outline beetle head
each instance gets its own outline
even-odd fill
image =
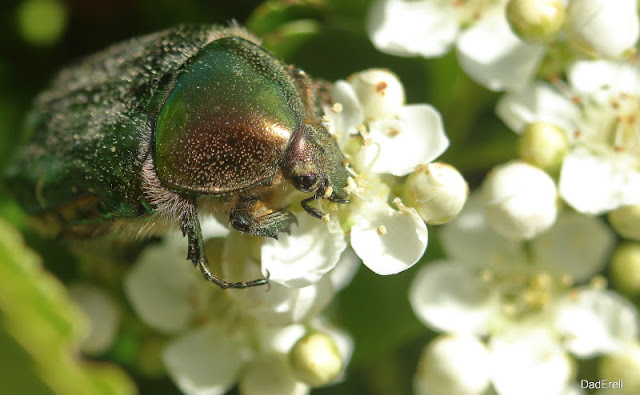
[[[296,130],[293,135],[281,166],[284,176],[290,179],[295,188],[303,192],[314,192],[313,196],[303,200],[302,207],[310,214],[320,219],[324,214],[315,208],[308,205],[311,201],[323,198],[339,203],[348,203],[347,193],[344,189],[347,185],[348,173],[343,163],[344,158],[336,142],[322,125],[313,125],[303,122]]]

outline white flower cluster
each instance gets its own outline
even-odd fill
[[[455,45],[459,65],[470,77],[491,90],[508,92],[498,101],[497,114],[508,127],[520,135],[518,150],[520,158],[493,168],[460,215],[439,234],[448,259],[431,263],[421,269],[410,290],[410,300],[415,313],[426,326],[444,333],[424,349],[414,381],[417,394],[582,394],[576,371],[576,360],[603,355],[598,372],[605,379],[621,378],[629,385],[623,393],[640,393],[638,381],[640,337],[637,308],[614,290],[609,290],[602,274],[608,267],[614,288],[626,294],[640,295],[640,95],[640,69],[636,54],[640,29],[637,0],[375,0],[368,16],[368,34],[378,50],[400,56],[440,57]],[[627,241],[616,246],[614,231]],[[595,216],[608,214],[608,223]]]
[[[574,62],[567,71],[569,86],[538,82],[531,85],[521,92],[507,94],[498,104],[497,113],[512,130],[521,133],[529,124],[546,123],[556,126],[565,136],[567,141],[566,152],[560,168],[559,192],[562,199],[579,212],[590,214],[602,214],[621,207],[640,204],[640,103],[640,67],[636,64],[599,60]],[[537,143],[544,149],[544,139]]]
[[[545,58],[556,59],[554,53],[558,48],[567,53],[567,58],[575,57],[566,48],[576,49],[584,54],[609,58],[618,58],[634,47],[639,35],[639,23],[636,0],[468,0],[464,1],[448,0],[377,0],[370,11],[368,28],[371,39],[378,49],[391,54],[403,56],[420,55],[426,57],[442,56],[455,44],[459,63],[466,73],[481,84],[493,90],[519,90],[534,78]]]
[[[194,268],[182,263],[187,252],[181,235],[177,233],[166,236],[162,243],[147,248],[127,276],[124,288],[134,309],[143,321],[155,330],[173,337],[163,349],[162,360],[171,378],[185,394],[223,394],[237,384],[244,393],[261,394],[307,394],[312,386],[322,386],[337,381],[350,358],[353,345],[349,336],[325,323],[316,315],[330,300],[332,294],[353,275],[356,262],[347,255],[340,263],[338,268],[317,285],[299,289],[290,289],[276,283],[270,284],[271,290],[260,287],[239,292],[226,292],[204,281]],[[224,273],[246,271],[252,276],[260,272],[245,250],[255,251],[251,238],[223,229],[214,221],[203,222],[203,230],[207,235],[207,252],[221,258]],[[323,340],[314,343],[313,353],[304,352],[304,343],[309,336]],[[228,234],[222,247],[219,242],[224,234]]]
[[[320,222],[292,204],[290,208],[298,220],[289,234],[280,234],[278,239],[257,238],[217,227],[214,220],[202,222],[207,254],[215,265],[213,271],[226,279],[254,279],[269,274],[269,285],[237,291],[223,291],[202,280],[190,265],[180,263],[186,255],[186,247],[180,235],[168,236],[160,244],[147,248],[127,277],[125,289],[134,309],[151,328],[175,336],[164,348],[163,361],[172,379],[187,394],[221,394],[237,384],[243,394],[305,394],[313,387],[331,384],[340,378],[350,358],[352,342],[348,336],[324,322],[321,313],[338,291],[349,283],[361,261],[371,270],[382,275],[396,274],[414,265],[424,255],[428,240],[427,224],[445,223],[460,212],[468,194],[466,182],[453,167],[440,163],[430,163],[449,146],[440,115],[429,105],[405,105],[403,87],[395,75],[385,70],[368,70],[333,84],[325,111],[325,122],[347,158],[349,204],[320,203],[319,209],[326,214]],[[301,194],[296,191],[288,198],[299,201]]]
[[[596,275],[604,269],[615,237],[600,219],[564,212],[549,230],[528,241],[509,239],[492,230],[482,195],[476,194],[471,197],[462,213],[444,228],[441,240],[449,259],[432,263],[419,272],[410,290],[410,300],[417,317],[432,329],[452,334],[435,341],[474,343],[467,349],[479,351],[464,355],[465,363],[440,363],[440,374],[420,367],[415,385],[419,393],[448,393],[483,394],[491,383],[499,394],[562,394],[570,388],[575,375],[568,353],[583,358],[604,354],[615,355],[637,340],[640,333],[637,313],[632,304],[614,292],[604,289]],[[435,345],[429,345],[422,359],[450,359],[459,357],[434,350]],[[469,391],[453,391],[460,386],[468,386],[475,382]]]

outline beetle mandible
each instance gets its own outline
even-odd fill
[[[20,204],[44,226],[66,237],[94,237],[120,228],[151,229],[177,223],[188,240],[188,259],[200,269],[205,278],[223,288],[244,288],[267,283],[266,278],[245,282],[228,282],[210,272],[205,254],[199,212],[227,212],[229,225],[239,231],[253,235],[275,237],[296,221],[294,215],[282,207],[274,207],[269,195],[289,182],[300,191],[313,193],[300,202],[304,210],[318,219],[324,214],[309,203],[325,198],[332,202],[347,203],[347,171],[343,163],[344,158],[335,141],[323,125],[312,80],[301,70],[284,64],[260,45],[257,39],[237,25],[227,26],[180,26],[117,44],[62,70],[48,89],[38,96],[26,120],[26,132],[30,134],[30,141],[9,173],[8,182]]]

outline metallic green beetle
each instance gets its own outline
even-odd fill
[[[346,187],[348,175],[343,163],[344,158],[333,138],[321,123],[314,85],[305,72],[284,64],[259,45],[258,40],[238,26],[180,26],[157,33],[132,39],[109,48],[61,71],[50,88],[39,96],[25,124],[32,140],[9,172],[8,183],[21,205],[49,228],[66,237],[91,237],[120,229],[152,229],[177,223],[188,240],[188,258],[201,270],[204,277],[223,288],[243,288],[267,283],[265,278],[247,282],[228,282],[212,274],[207,266],[198,212],[228,212],[229,226],[252,235],[276,237],[279,231],[287,231],[296,218],[288,210],[274,206],[272,197],[288,183],[311,196],[302,200],[301,205],[311,215],[320,218],[323,213],[308,204],[314,200],[324,198],[339,203],[347,203]]]

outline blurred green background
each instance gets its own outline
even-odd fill
[[[457,166],[474,188],[490,166],[514,157],[515,134],[507,131],[492,114],[497,95],[479,87],[462,74],[452,54],[433,60],[391,57],[376,51],[366,36],[366,14],[370,0],[259,1],[255,0],[216,1],[190,0],[28,0],[2,3],[0,31],[0,170],[5,168],[22,142],[21,123],[32,99],[64,65],[118,41],[182,23],[224,24],[236,20],[264,39],[264,45],[288,63],[296,64],[313,76],[331,81],[344,78],[354,72],[373,67],[386,67],[397,73],[407,90],[407,103],[432,103],[442,114],[452,146],[441,160]],[[175,394],[179,391],[162,373],[157,361],[157,354],[163,339],[139,322],[122,297],[121,276],[127,266],[92,263],[69,252],[58,242],[42,238],[29,229],[26,218],[4,187],[0,185],[0,394],[97,393],[127,393],[132,391],[127,375],[142,394]],[[414,318],[407,299],[408,285],[416,272],[416,267],[396,276],[380,277],[362,268],[351,285],[339,295],[329,312],[335,323],[349,331],[355,340],[356,349],[345,383],[313,391],[319,394],[408,394],[420,351],[433,335]],[[68,350],[77,350],[78,338],[83,330],[62,284],[79,282],[98,282],[118,297],[125,315],[116,343],[106,352],[96,357],[84,358]],[[431,227],[429,248],[421,263],[441,257],[437,239],[437,228]]]

